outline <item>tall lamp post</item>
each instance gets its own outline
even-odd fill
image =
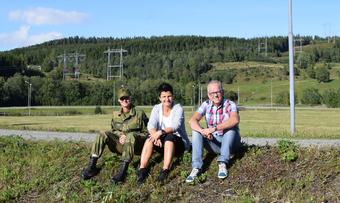
[[[290,91],[290,126],[291,134],[294,135],[295,133],[295,107],[294,88],[294,53],[293,44],[294,40],[293,33],[293,29],[292,10],[292,0],[288,0],[288,24],[289,22],[288,31],[289,51],[289,71]]]
[[[28,103],[27,101],[28,105],[28,115],[30,116],[31,101],[31,92],[32,84],[30,82],[26,81],[24,82],[27,83],[29,85],[28,92]]]

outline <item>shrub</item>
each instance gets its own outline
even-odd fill
[[[325,66],[327,65],[323,65],[323,66],[316,68],[315,73],[315,77],[318,81],[318,82],[322,83],[320,82],[326,82],[330,81],[330,73],[327,67]]]
[[[286,140],[279,140],[277,144],[277,145],[279,152],[281,155],[282,160],[289,161],[294,161],[298,158],[297,149],[298,149],[296,144],[292,141]]]
[[[315,79],[316,75],[315,77],[315,70],[313,66],[311,66],[307,68],[306,71],[307,75],[312,79]]]
[[[226,91],[225,94],[226,98],[227,98],[232,101],[237,102],[238,98],[238,94],[236,92],[232,91]]]
[[[288,105],[289,107],[290,103],[290,96],[289,92],[288,92],[284,91],[286,92],[281,92],[277,95],[276,95],[275,99],[275,103],[277,104],[284,105]],[[297,96],[296,94],[294,95],[295,99],[295,105],[297,102]]]
[[[102,114],[103,113],[101,107],[100,106],[96,106],[95,109],[94,113],[97,114]]]
[[[327,107],[332,108],[340,107],[340,89],[336,90],[332,89],[325,91],[322,96],[323,100],[323,102]]]
[[[308,88],[304,90],[303,90],[302,94],[301,103],[303,104],[312,105],[316,105],[321,104],[322,97],[318,91],[318,89],[312,88]]]

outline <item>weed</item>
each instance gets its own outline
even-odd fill
[[[279,151],[280,155],[281,153],[281,158],[286,161],[295,161],[298,157],[297,151],[297,147],[295,143],[293,141],[285,140],[279,140],[277,143],[277,144]]]

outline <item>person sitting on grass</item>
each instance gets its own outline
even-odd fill
[[[190,142],[187,136],[184,121],[185,123],[183,109],[180,104],[176,104],[173,100],[173,89],[171,85],[167,83],[162,83],[158,89],[159,99],[161,103],[154,106],[152,110],[148,124],[149,138],[145,142],[141,156],[140,167],[138,173],[137,182],[142,183],[146,180],[148,173],[147,167],[154,150],[163,153],[164,158],[163,162],[163,166],[157,179],[160,182],[165,181],[169,173],[171,163],[174,156],[180,157],[184,151],[190,149]]]
[[[231,153],[234,153],[241,144],[238,124],[240,120],[237,107],[235,103],[223,97],[224,93],[221,82],[216,80],[214,80],[209,82],[207,88],[209,100],[203,102],[196,112],[193,115],[189,121],[189,123],[192,129],[192,171],[185,181],[189,183],[194,181],[194,180],[201,172],[203,164],[203,146],[210,152],[219,155],[217,159],[218,163],[219,163],[218,178],[223,179],[228,176],[227,166],[229,163]],[[201,127],[200,121],[204,116],[207,126],[206,128]]]
[[[113,111],[113,117],[111,123],[111,131],[102,131],[97,135],[96,140],[93,144],[90,159],[87,167],[82,171],[81,178],[85,180],[89,179],[98,174],[99,170],[96,166],[97,161],[101,156],[106,145],[113,152],[121,154],[121,165],[119,171],[111,177],[112,182],[117,183],[123,181],[126,175],[129,164],[132,160],[135,153],[140,154],[145,141],[147,138],[147,125],[148,119],[143,110],[135,108],[132,102],[131,94],[128,88],[122,87],[118,90],[118,101],[120,105],[120,111]]]

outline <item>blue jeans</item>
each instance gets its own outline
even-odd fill
[[[219,155],[217,159],[218,162],[223,162],[228,164],[229,160],[230,154],[234,152],[240,147],[241,141],[240,135],[238,130],[231,129],[226,132],[223,136],[215,135],[211,141],[201,135],[198,131],[192,131],[192,168],[196,168],[201,169],[203,164],[203,145],[209,152],[214,153]]]

